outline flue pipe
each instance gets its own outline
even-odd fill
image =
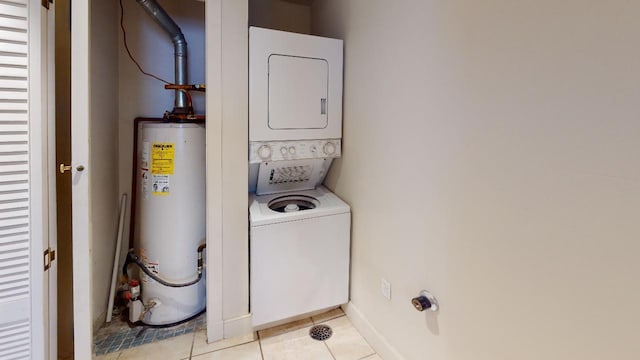
[[[179,85],[183,85],[187,84],[187,43],[184,35],[179,27],[160,5],[154,0],[136,0],[165,32],[169,35],[174,45],[174,69],[175,84]],[[175,90],[174,112],[182,112],[186,111],[187,105],[186,95],[181,90]]]

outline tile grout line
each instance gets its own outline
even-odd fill
[[[324,340],[322,341],[329,352],[331,356],[334,360],[336,360],[336,358],[327,343],[326,340]],[[339,315],[338,317],[327,319],[326,319],[322,322],[319,323],[322,324],[323,324],[336,318],[340,317]],[[312,317],[312,322],[313,322],[315,326],[316,324]]]
[[[229,349],[230,349],[246,345],[260,340],[253,340],[251,341],[242,343],[229,346],[225,347],[210,351],[207,351],[199,354],[195,354],[195,356],[199,356],[201,355],[219,352]],[[193,352],[193,346],[192,348],[192,354]]]
[[[372,349],[373,353],[370,354],[358,360],[364,360],[368,357],[370,357],[374,355],[377,355],[377,352],[365,337],[363,336],[362,335],[358,329],[356,327],[356,330],[361,337],[368,346]],[[355,326],[353,326],[353,324],[350,319],[348,319],[352,326],[355,328]]]
[[[324,341],[322,341],[329,352],[331,356],[334,360],[336,360],[336,357],[335,356],[326,342],[326,341],[322,340]]]
[[[373,352],[362,357],[356,360],[365,360],[365,359],[374,355],[377,355],[377,352],[373,348],[369,342],[360,334],[360,331],[356,330],[358,333],[369,347],[371,348]],[[344,313],[341,315],[326,321],[324,322],[327,322],[331,320],[337,319],[343,316],[347,317],[347,319],[351,325],[352,327],[353,325],[351,321],[346,315],[346,313]]]
[[[363,356],[357,359],[358,360],[365,360],[370,357],[371,357],[378,354],[377,353],[371,346],[367,340],[362,337],[366,344],[371,348],[373,352]],[[326,319],[322,322],[319,324],[325,324],[330,321],[333,320],[343,317],[343,316],[346,317],[346,313],[343,313],[343,314],[332,318]],[[336,358],[325,340],[323,340],[324,343],[327,348],[334,359],[336,359]],[[349,320],[347,316],[347,318],[351,324],[350,318]],[[359,331],[357,332],[362,336]]]
[[[194,330],[192,333],[193,336],[192,337],[191,347],[189,355],[189,360],[191,360],[193,356],[193,349],[195,344],[196,332],[195,327]]]
[[[359,360],[366,360],[366,359],[371,357],[378,354],[377,353],[377,352],[374,351],[373,353],[366,355],[365,356],[358,359]]]
[[[262,348],[262,344],[259,334],[258,335],[258,341],[257,339],[259,346],[261,359],[264,360],[264,356]]]
[[[233,348],[234,348],[242,346],[247,345],[253,342],[258,341],[256,340],[248,342],[245,343],[239,344],[238,344],[230,346],[223,348],[218,349],[213,351],[207,352],[208,353],[218,352]]]
[[[325,319],[322,321],[317,323],[312,319],[313,325],[324,324],[332,320],[345,316],[344,312],[343,314],[332,318]],[[326,340],[324,340],[322,341],[327,349],[334,360],[336,360],[336,358],[327,343]]]

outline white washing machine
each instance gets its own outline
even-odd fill
[[[251,274],[250,283],[252,322],[254,327],[263,327],[282,320],[344,304],[348,301],[350,242],[350,207],[335,195],[320,185],[317,189],[250,197],[250,254]]]

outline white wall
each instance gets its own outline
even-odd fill
[[[118,70],[116,58],[117,54],[117,33],[116,28],[117,10],[115,2],[101,1],[92,1],[90,8],[91,15],[89,40],[91,45],[89,51],[91,82],[90,96],[89,143],[89,166],[91,166],[89,210],[90,218],[91,256],[92,320],[101,322],[106,312],[117,229],[119,196],[117,183],[118,175],[118,158],[114,155],[118,150],[118,84],[116,76]],[[84,239],[74,239],[74,241],[81,241]]]
[[[118,113],[119,123],[119,189],[121,193],[131,193],[131,179],[133,148],[133,122],[136,117],[162,117],[165,111],[173,109],[174,93],[164,89],[164,83],[142,74],[128,56],[123,45],[122,34],[118,24],[118,59],[119,109]],[[135,1],[123,1],[125,13],[124,15],[128,46],[135,58],[145,70],[170,82],[174,82],[174,47],[169,37]],[[205,46],[204,27],[204,3],[193,0],[159,0],[158,2],[182,29],[188,45],[188,83],[205,84],[204,70],[205,62],[204,50]],[[204,95],[199,93],[192,94],[196,113],[204,114]],[[129,223],[126,227],[124,244],[128,244],[128,235]]]
[[[248,107],[248,0],[208,0],[207,6],[207,225],[208,274],[207,279],[207,310],[208,338],[212,341],[223,337],[227,338],[251,332],[249,313],[248,236],[247,210],[248,202]]]
[[[345,38],[344,146],[342,159],[335,162],[326,183],[353,206],[351,302],[405,359],[636,359],[640,351],[637,327],[640,320],[638,275],[640,188],[640,167],[636,164],[640,147],[638,44],[640,3],[627,1],[403,1],[325,0],[312,3],[312,33]],[[409,302],[422,288],[432,290],[442,304],[438,315],[417,313]],[[380,296],[380,277],[392,283],[391,302]]]
[[[221,144],[222,156],[222,201],[223,269],[223,318],[229,319],[248,314],[249,310],[249,278],[248,209],[248,93],[247,89],[248,79],[248,2],[244,0],[224,0],[222,4],[221,72],[222,88],[222,126],[221,130],[222,140]]]

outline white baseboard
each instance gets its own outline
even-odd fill
[[[206,327],[207,335],[207,342],[211,343],[217,341],[222,340],[224,336],[224,322],[216,320],[212,321],[207,317]]]
[[[342,306],[343,310],[354,326],[382,359],[387,360],[405,360],[404,358],[373,326],[363,315],[357,307],[352,303],[350,302]]]
[[[225,339],[232,338],[249,334],[253,332],[251,321],[251,314],[246,314],[232,319],[224,320],[224,324],[223,333]]]

